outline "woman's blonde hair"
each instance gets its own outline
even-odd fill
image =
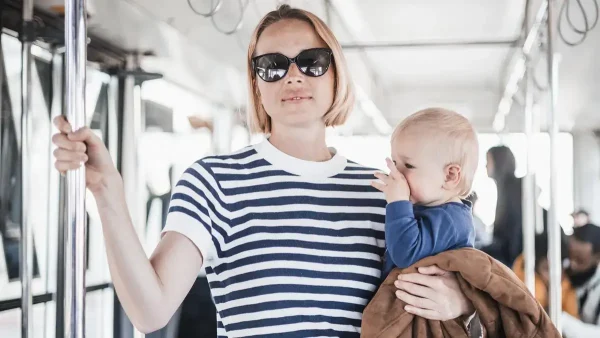
[[[328,111],[324,114],[323,119],[326,126],[336,126],[344,124],[353,108],[355,99],[352,82],[342,50],[341,46],[328,26],[318,17],[310,12],[287,5],[281,5],[278,9],[270,12],[265,15],[255,29],[249,44],[247,62],[249,101],[247,109],[248,127],[252,133],[271,133],[272,124],[271,119],[262,105],[254,71],[252,65],[252,61],[258,40],[265,29],[271,25],[282,20],[292,19],[299,20],[309,23],[320,37],[332,51],[333,55],[331,69],[335,71],[334,92],[333,102]]]

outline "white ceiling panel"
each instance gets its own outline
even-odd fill
[[[336,8],[354,23],[360,21],[353,18],[358,15],[363,22],[359,24],[367,27],[373,37],[365,41],[358,37],[356,41],[342,41],[346,42],[395,42],[497,40],[514,39],[519,33],[523,18],[525,0],[401,0],[356,1],[336,0]]]
[[[445,85],[456,86],[481,86],[489,88],[498,88],[500,81],[501,73],[509,52],[509,48],[499,47],[480,47],[458,48],[452,47],[448,48],[407,48],[376,50],[369,51],[368,56],[380,77],[388,85],[396,86],[400,85],[407,86],[413,85],[421,87],[428,86],[436,87]]]

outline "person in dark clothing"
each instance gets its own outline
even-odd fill
[[[523,248],[522,239],[522,179],[515,176],[516,164],[514,155],[508,147],[504,146],[497,146],[489,149],[487,153],[487,163],[486,167],[488,176],[493,179],[497,187],[497,201],[493,231],[493,239],[491,244],[480,249],[511,268],[514,261],[521,253]]]
[[[566,271],[572,284],[575,288],[579,303],[579,310],[580,320],[564,312],[562,316],[562,321],[564,337],[572,338],[583,337],[600,337],[600,227],[593,224],[587,224],[582,226],[573,228],[573,233],[569,239],[569,250],[570,266]]]

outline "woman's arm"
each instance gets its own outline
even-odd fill
[[[73,133],[69,123],[62,116],[55,118],[54,123],[60,132],[53,136],[53,142],[57,147],[54,152],[56,169],[62,173],[79,167],[85,162],[86,185],[95,197],[101,220],[109,268],[116,292],[128,316],[137,329],[145,333],[154,331],[166,325],[192,286],[203,263],[202,255],[195,245],[185,236],[170,232],[161,239],[150,260],[147,256],[132,223],[126,202],[122,179],[114,165],[111,157],[103,142],[88,128],[82,128]]]
[[[119,193],[113,193],[97,199],[98,207],[103,227],[103,231],[109,268],[116,292],[125,311],[136,328],[144,333],[153,332],[165,326],[180,305],[195,281],[203,263],[202,256],[194,244],[186,237],[178,233],[172,232],[166,233],[158,244],[150,259],[146,255],[130,219],[125,200],[124,195]]]

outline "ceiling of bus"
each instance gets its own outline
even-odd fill
[[[195,14],[190,8],[187,0],[168,1],[158,0],[90,0],[89,34],[100,36],[128,50],[152,51],[156,56],[144,58],[144,68],[163,72],[166,78],[213,100],[240,107],[245,101],[245,53],[251,33],[261,16],[283,2],[312,11],[328,22],[343,46],[356,82],[391,125],[417,109],[434,105],[451,107],[469,116],[480,130],[490,130],[511,66],[511,58],[515,49],[508,44],[451,47],[431,46],[401,46],[359,49],[356,45],[373,44],[405,44],[425,42],[484,41],[512,42],[518,38],[524,18],[526,0],[483,1],[479,0],[450,1],[446,0],[309,0],[222,0],[221,8],[212,19]],[[555,49],[561,54],[558,107],[561,125],[564,129],[600,127],[600,79],[600,64],[597,60],[600,53],[600,28],[592,31],[582,45],[570,48],[559,40]],[[522,118],[520,105],[516,102],[508,118],[509,129],[520,129]],[[231,30],[240,18],[240,5],[245,5],[241,29],[231,36],[219,32],[215,26],[224,31]],[[198,12],[207,12],[215,0],[190,0]],[[541,58],[536,67],[538,82],[545,82],[545,58]],[[530,0],[530,16],[534,17],[542,0]],[[375,125],[370,123],[362,132],[374,132]],[[581,15],[573,15],[575,22],[581,22]],[[53,1],[37,0],[41,6]],[[591,1],[582,1],[591,11]],[[538,100],[545,101],[541,93]]]

